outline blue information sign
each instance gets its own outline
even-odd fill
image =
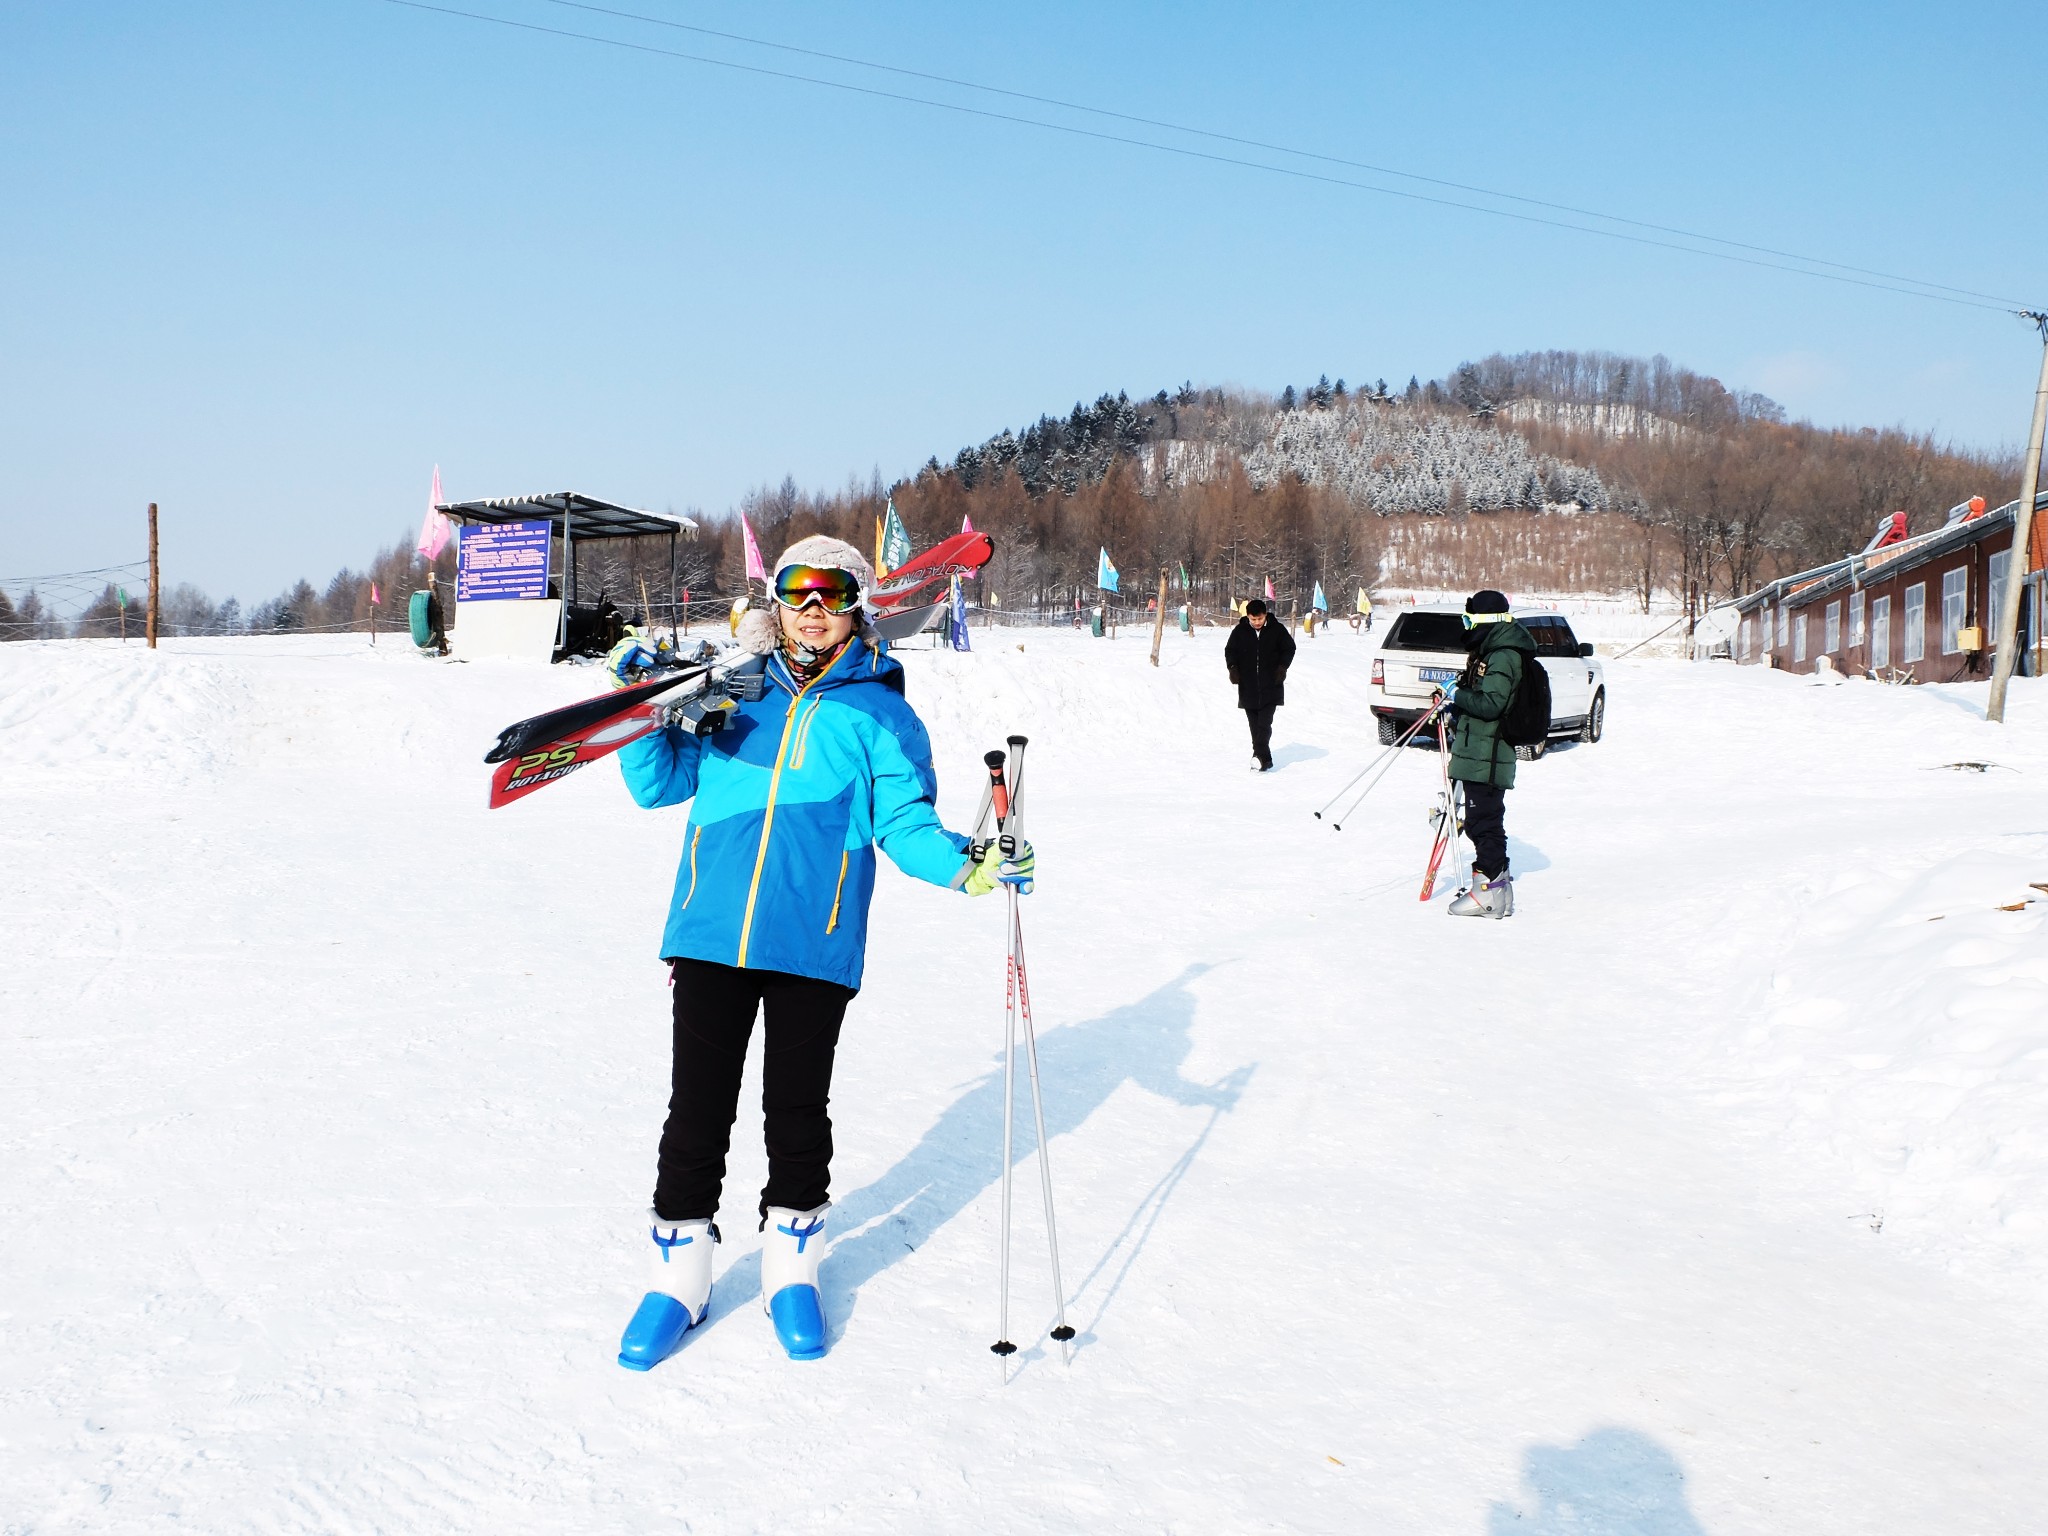
[[[458,533],[457,601],[543,598],[547,595],[551,525],[545,521],[529,521],[490,525],[464,526]]]

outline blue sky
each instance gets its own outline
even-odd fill
[[[1432,376],[1488,351],[1558,346],[1662,353],[1826,423],[1901,423],[1981,446],[2023,438],[2039,351],[2016,319],[1963,308],[365,0],[15,3],[0,6],[0,208],[0,577],[115,563],[140,554],[144,503],[164,505],[166,576],[254,602],[304,574],[319,582],[417,523],[434,463],[456,497],[571,487],[643,506],[720,509],[765,480],[831,486],[878,468],[885,477],[1103,390]],[[2018,6],[1582,6],[726,4],[601,0],[620,9],[1152,116],[2028,300],[2048,301],[2048,202],[2038,192],[2048,113],[2027,69],[2041,14]],[[529,0],[446,0],[455,8],[1101,128],[1139,130]]]

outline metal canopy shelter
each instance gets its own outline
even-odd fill
[[[676,545],[679,535],[696,532],[698,524],[690,518],[635,509],[571,491],[440,504],[436,509],[459,523],[498,524],[526,521],[545,521],[551,523],[551,540],[560,539],[562,551],[559,573],[552,571],[564,596],[557,641],[558,649],[567,648],[569,606],[578,598],[575,544],[580,541],[666,536],[670,544],[670,611],[674,614],[677,586]]]

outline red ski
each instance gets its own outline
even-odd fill
[[[1453,785],[1448,773],[1449,747],[1443,712],[1439,711],[1436,718],[1436,732],[1443,773],[1443,785],[1433,818],[1437,825],[1436,835],[1427,866],[1419,900],[1427,904],[1432,898],[1436,881],[1450,845],[1457,833],[1456,809]]]
[[[987,535],[975,532],[951,536],[881,578],[869,598],[874,608],[884,612],[901,606],[914,596],[957,575],[968,576],[981,569],[993,555],[993,543]]]
[[[498,808],[539,789],[653,731],[661,726],[663,707],[690,697],[703,688],[712,668],[698,665],[517,722],[503,731],[484,761],[497,766],[492,776],[489,808]]]

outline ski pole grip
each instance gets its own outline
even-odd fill
[[[1009,790],[1005,778],[1005,754],[999,750],[993,750],[985,754],[984,760],[989,770],[991,801],[998,829],[1002,827],[1009,814]]]

